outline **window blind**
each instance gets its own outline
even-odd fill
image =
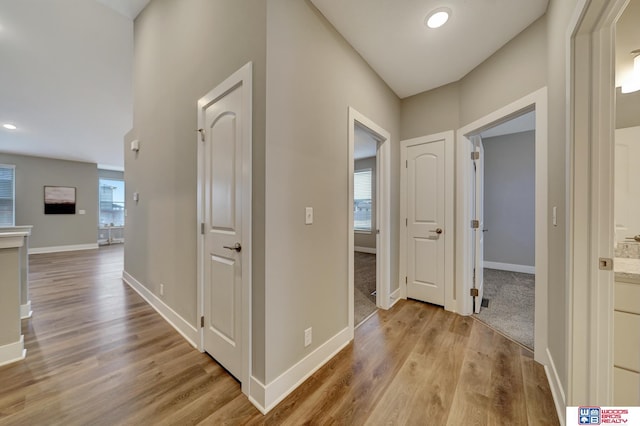
[[[354,229],[361,231],[371,231],[372,188],[372,169],[365,169],[363,170],[354,171]]]
[[[0,226],[15,226],[15,166],[11,165],[4,165],[0,164]]]

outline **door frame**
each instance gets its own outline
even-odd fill
[[[407,162],[407,147],[444,140],[445,164],[445,223],[443,224],[444,232],[445,255],[444,274],[445,300],[444,308],[449,311],[456,312],[456,298],[454,282],[454,248],[455,238],[454,191],[455,187],[454,182],[454,151],[455,145],[454,130],[400,141],[401,148],[400,199],[400,226],[399,267],[400,297],[407,300],[407,285],[406,281],[407,273],[407,229],[406,225],[407,213],[407,193],[406,189],[407,179],[407,168],[401,166]]]
[[[509,104],[457,130],[457,164],[458,168],[457,181],[457,222],[456,259],[458,259],[456,270],[456,288],[461,296],[457,301],[458,312],[463,315],[470,315],[474,312],[470,292],[473,285],[472,278],[473,256],[473,231],[470,225],[472,219],[471,204],[473,172],[470,157],[473,146],[468,137],[534,109],[536,114],[535,127],[535,259],[535,290],[534,359],[544,365],[549,365],[547,352],[548,340],[547,288],[548,284],[548,233],[547,140],[547,88],[544,87]]]
[[[568,321],[568,378],[567,405],[589,404],[610,405],[613,401],[613,304],[614,272],[599,269],[599,257],[614,259],[614,204],[615,114],[615,25],[629,0],[614,0],[607,2],[579,0],[568,28],[567,39],[567,84],[569,107],[567,118],[568,162],[568,256],[567,272],[568,292],[567,309]]]
[[[376,272],[377,308],[389,309],[395,301],[390,293],[391,276],[390,253],[391,255],[390,220],[391,215],[390,190],[391,186],[390,181],[391,171],[390,164],[391,150],[390,152],[391,137],[389,132],[350,106],[348,112],[348,195],[347,200],[348,222],[348,319],[351,340],[354,336],[354,238],[353,207],[354,187],[353,189],[355,132],[356,123],[369,130],[378,142],[376,160],[376,228],[380,231],[376,238]]]
[[[242,370],[240,377],[242,392],[249,396],[249,390],[251,371],[251,300],[252,246],[252,71],[252,62],[248,62],[199,100],[197,104],[198,129],[203,129],[205,125],[202,111],[205,106],[224,96],[238,86],[243,85],[242,98],[242,120],[240,124],[242,131],[242,184],[243,188],[242,201],[242,236],[241,241],[242,249],[242,310],[241,314]],[[201,231],[204,215],[204,184],[203,180],[204,172],[204,149],[201,136],[198,131],[197,140],[197,213],[196,232],[198,236],[197,241],[197,310],[198,314],[196,327],[199,331],[198,351],[204,352],[204,330],[200,325],[200,320],[204,315],[204,236]]]

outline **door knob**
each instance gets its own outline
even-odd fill
[[[222,247],[230,250],[233,250],[237,252],[240,252],[242,248],[240,243],[235,243],[235,245],[233,246],[224,246]]]
[[[439,235],[443,233],[443,230],[440,228],[436,228],[435,230],[431,230],[428,232],[433,232]]]

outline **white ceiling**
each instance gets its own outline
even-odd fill
[[[546,12],[548,0],[348,0],[310,0],[381,77],[399,97],[403,98],[459,80]],[[449,22],[439,29],[430,29],[423,24],[425,18],[433,9],[447,6],[452,12]]]
[[[14,123],[19,129],[10,131],[0,127],[0,152],[16,153],[99,163],[105,167],[117,169],[123,167],[123,137],[132,128],[132,97],[133,21],[94,1],[80,0],[0,0],[0,92],[0,124]]]
[[[107,168],[123,169],[123,137],[132,127],[132,93],[133,19],[150,0],[0,0],[0,123],[15,123],[19,128],[11,132],[0,127],[0,152],[5,152],[93,162]],[[311,0],[399,96],[403,97],[458,80],[546,11],[547,0],[401,0]],[[640,47],[640,0],[632,0],[620,21],[617,30],[618,39],[617,72],[624,73],[633,65],[629,51]],[[445,5],[453,10],[451,21],[440,30],[429,30],[422,23],[429,10]],[[375,155],[375,144],[357,142],[357,156],[361,158]]]

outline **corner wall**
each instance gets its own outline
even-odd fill
[[[0,153],[0,164],[15,164],[15,190],[16,194],[15,215],[15,225],[34,225],[30,239],[30,249],[46,249],[57,250],[65,246],[72,246],[86,248],[93,246],[97,247],[98,207],[98,173],[96,164],[39,157]],[[76,188],[76,215],[44,215],[44,186],[64,186]],[[79,210],[84,210],[86,214],[80,215]]]
[[[354,108],[391,133],[391,188],[399,188],[399,143],[400,101],[395,95],[313,6],[309,1],[293,0],[268,0],[267,5],[268,28],[267,37],[267,68],[266,245],[266,286],[267,370],[264,384],[268,385],[303,359],[345,330],[348,325],[348,185],[348,106]],[[391,208],[391,264],[392,290],[398,287],[398,191],[392,191]],[[304,213],[307,206],[314,208],[314,225],[305,225]],[[313,327],[313,344],[304,348],[304,329]]]

